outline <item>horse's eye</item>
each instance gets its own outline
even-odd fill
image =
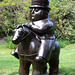
[[[19,31],[19,35],[23,35],[23,31]]]

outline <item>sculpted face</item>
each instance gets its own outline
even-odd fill
[[[30,8],[30,17],[32,18],[29,18],[33,21],[36,21],[41,20],[46,18],[48,16],[44,13],[49,13],[43,9],[39,8]]]

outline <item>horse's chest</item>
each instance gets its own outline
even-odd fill
[[[37,42],[33,41],[30,43],[29,49],[29,53],[33,53],[32,54],[37,52],[39,48],[39,43],[36,41]]]
[[[30,44],[30,49],[33,50],[35,49],[35,44],[36,43],[32,42]]]
[[[35,39],[31,40],[29,43],[27,42],[23,44],[20,44],[19,49],[19,54],[24,54],[29,55],[37,53],[39,49],[40,45],[40,43]]]

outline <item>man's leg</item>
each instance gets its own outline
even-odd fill
[[[18,60],[19,59],[18,52],[18,47],[13,51],[12,50],[11,55],[15,56]]]
[[[49,61],[50,59],[50,58],[52,51],[53,46],[55,41],[53,40],[41,40],[41,44],[39,49],[38,54],[36,58],[36,60],[42,60]]]

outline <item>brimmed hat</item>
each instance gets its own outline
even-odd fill
[[[36,8],[42,8],[48,10],[50,10],[49,5],[49,0],[32,0],[32,6],[31,4],[30,8],[38,7]]]

